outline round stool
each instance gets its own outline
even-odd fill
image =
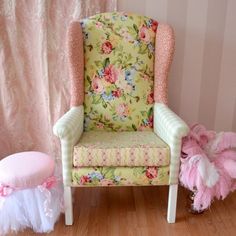
[[[10,231],[17,231],[22,230],[28,227],[32,228],[35,232],[49,232],[54,229],[54,225],[60,214],[62,204],[62,186],[54,175],[54,169],[55,165],[53,159],[49,156],[40,152],[35,152],[22,152],[11,155],[5,158],[0,161],[0,235],[8,233]]]

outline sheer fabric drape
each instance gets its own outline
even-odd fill
[[[12,153],[29,150],[37,150],[53,155],[56,159],[59,155],[59,150],[57,141],[52,132],[52,127],[55,122],[63,113],[69,109],[70,89],[70,84],[66,62],[65,51],[65,37],[67,27],[70,21],[79,19],[99,12],[112,11],[116,10],[116,0],[20,0],[2,0],[0,3],[0,159]]]

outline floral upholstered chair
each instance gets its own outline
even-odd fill
[[[71,109],[54,125],[54,133],[61,139],[61,147],[63,171],[66,224],[70,226],[73,222],[72,198],[71,187],[110,186],[134,186],[169,185],[169,195],[167,219],[170,224],[175,222],[181,143],[182,137],[188,133],[188,127],[182,120],[167,107],[167,76],[172,59],[174,48],[174,37],[172,28],[168,25],[159,23],[147,17],[130,14],[114,12],[116,13],[102,13],[78,22],[72,22],[68,30],[67,41],[68,62],[71,80]]]

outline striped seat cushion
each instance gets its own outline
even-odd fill
[[[73,163],[75,167],[102,166],[165,166],[169,165],[170,161],[170,150],[166,143],[159,138],[154,132],[150,131],[122,132],[96,131],[87,131],[89,132],[84,132],[78,144],[74,148],[74,154]]]

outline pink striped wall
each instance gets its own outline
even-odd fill
[[[169,106],[176,112],[188,123],[200,122],[210,129],[214,129],[218,131],[236,131],[236,32],[235,28],[236,20],[236,13],[235,15],[236,4],[236,0],[142,0],[118,0],[118,10],[123,11],[134,12],[152,17],[162,22],[166,22],[172,25],[175,30],[176,38],[176,50],[174,60],[169,77]]]

